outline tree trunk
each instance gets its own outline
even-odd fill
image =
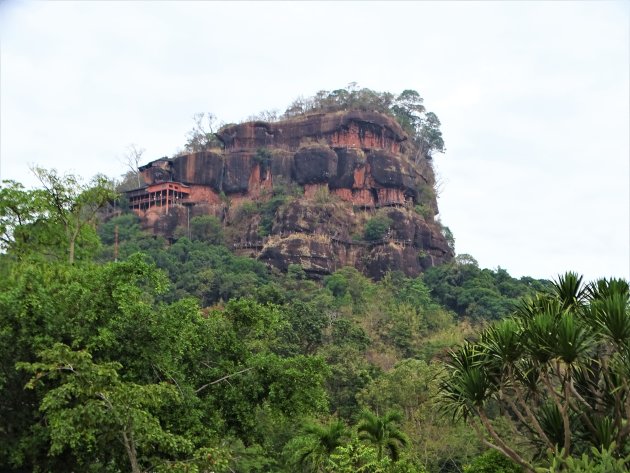
[[[123,436],[124,444],[131,466],[132,473],[143,473],[139,466],[137,458],[137,454],[135,446],[133,442],[133,438],[129,438],[126,431],[124,429],[121,436]]]
[[[497,444],[497,445],[489,444],[494,448],[503,454],[507,456],[516,463],[523,467],[528,472],[535,473],[534,468],[517,453],[506,444],[498,435],[492,426],[484,411],[478,408],[477,413],[482,423],[490,435]]]
[[[77,226],[72,232],[69,236],[69,263],[71,266],[74,262],[75,254],[75,248],[76,240],[78,236],[80,228],[79,224]]]

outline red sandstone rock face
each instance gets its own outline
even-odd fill
[[[389,270],[400,270],[409,275],[415,275],[430,266],[448,261],[453,255],[432,216],[427,220],[413,211],[414,205],[421,204],[437,213],[434,192],[426,192],[434,186],[433,170],[427,160],[416,155],[404,132],[395,120],[378,112],[355,111],[308,115],[276,123],[252,122],[226,127],[217,134],[226,147],[223,151],[202,152],[154,161],[140,168],[146,181],[150,184],[166,181],[180,182],[189,186],[190,192],[185,205],[138,210],[146,227],[170,237],[191,216],[210,214],[222,218],[227,227],[234,227],[230,235],[239,248],[263,247],[257,257],[283,269],[290,264],[300,264],[313,275],[328,274],[344,264],[352,265],[377,279]],[[262,241],[256,226],[262,217],[255,212],[244,217],[238,209],[245,203],[263,202],[279,191],[302,186],[303,196],[280,207],[274,217],[272,232]],[[361,241],[363,225],[377,210],[393,221],[387,239],[373,244]]]
[[[406,134],[394,119],[377,112],[352,110],[329,113],[311,114],[276,123],[254,122],[226,127],[219,132],[218,137],[224,144],[226,150],[253,149],[264,147],[284,147],[295,151],[307,140],[323,140],[331,147],[381,148],[400,153],[402,143],[407,140]]]

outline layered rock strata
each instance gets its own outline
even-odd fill
[[[215,215],[223,221],[228,242],[237,251],[249,254],[284,270],[291,264],[300,264],[311,276],[326,275],[345,265],[351,265],[377,279],[388,271],[399,270],[410,276],[416,275],[428,267],[450,260],[453,255],[435,219],[437,212],[432,168],[426,158],[418,154],[405,133],[394,119],[376,112],[353,110],[342,112],[313,114],[273,123],[251,122],[225,127],[217,134],[224,148],[156,160],[140,168],[147,186],[128,192],[130,204],[147,228],[169,237],[182,233],[191,218],[202,215]],[[363,236],[366,225],[374,218],[384,219],[390,226],[379,238],[366,241]],[[271,199],[280,204],[272,208],[266,204]]]

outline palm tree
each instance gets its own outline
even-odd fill
[[[314,424],[315,423],[306,424],[303,429],[304,436],[307,440],[307,444],[299,451],[298,463],[304,471],[315,472],[323,471],[324,465],[327,459],[337,448],[343,444],[348,432],[344,423],[340,420],[334,420],[326,425]]]
[[[384,416],[380,417],[368,410],[361,411],[360,420],[357,429],[360,440],[365,440],[371,443],[376,447],[378,454],[378,460],[382,459],[384,451],[387,450],[389,456],[394,462],[399,459],[401,446],[406,446],[409,441],[407,436],[395,425],[402,421],[402,414],[398,411],[389,411]]]

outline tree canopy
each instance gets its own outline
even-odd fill
[[[365,88],[359,88],[356,83],[351,83],[345,88],[331,91],[321,90],[309,98],[300,97],[294,100],[285,111],[281,118],[289,118],[308,113],[320,111],[328,112],[353,109],[372,110],[387,114],[395,118],[404,130],[409,134],[417,148],[419,156],[431,158],[434,153],[441,153],[445,151],[445,146],[440,128],[441,124],[436,114],[432,112],[427,112],[424,105],[424,100],[416,90],[407,89],[396,95],[389,92],[380,92]]]
[[[616,472],[628,469],[630,324],[628,282],[610,278],[586,284],[572,272],[554,282],[512,278],[504,269],[481,269],[469,254],[414,279],[394,271],[376,283],[349,266],[319,280],[309,280],[301,265],[291,265],[286,273],[271,270],[255,259],[237,256],[223,245],[222,229],[212,217],[193,218],[190,232],[171,242],[143,231],[135,214],[103,207],[114,199],[110,184],[98,178],[87,184],[72,176],[41,170],[42,188],[29,190],[14,182],[2,183],[0,198],[0,470],[10,472],[289,472],[452,473],[458,472],[575,471]],[[118,236],[118,253],[114,259],[115,228]]]

